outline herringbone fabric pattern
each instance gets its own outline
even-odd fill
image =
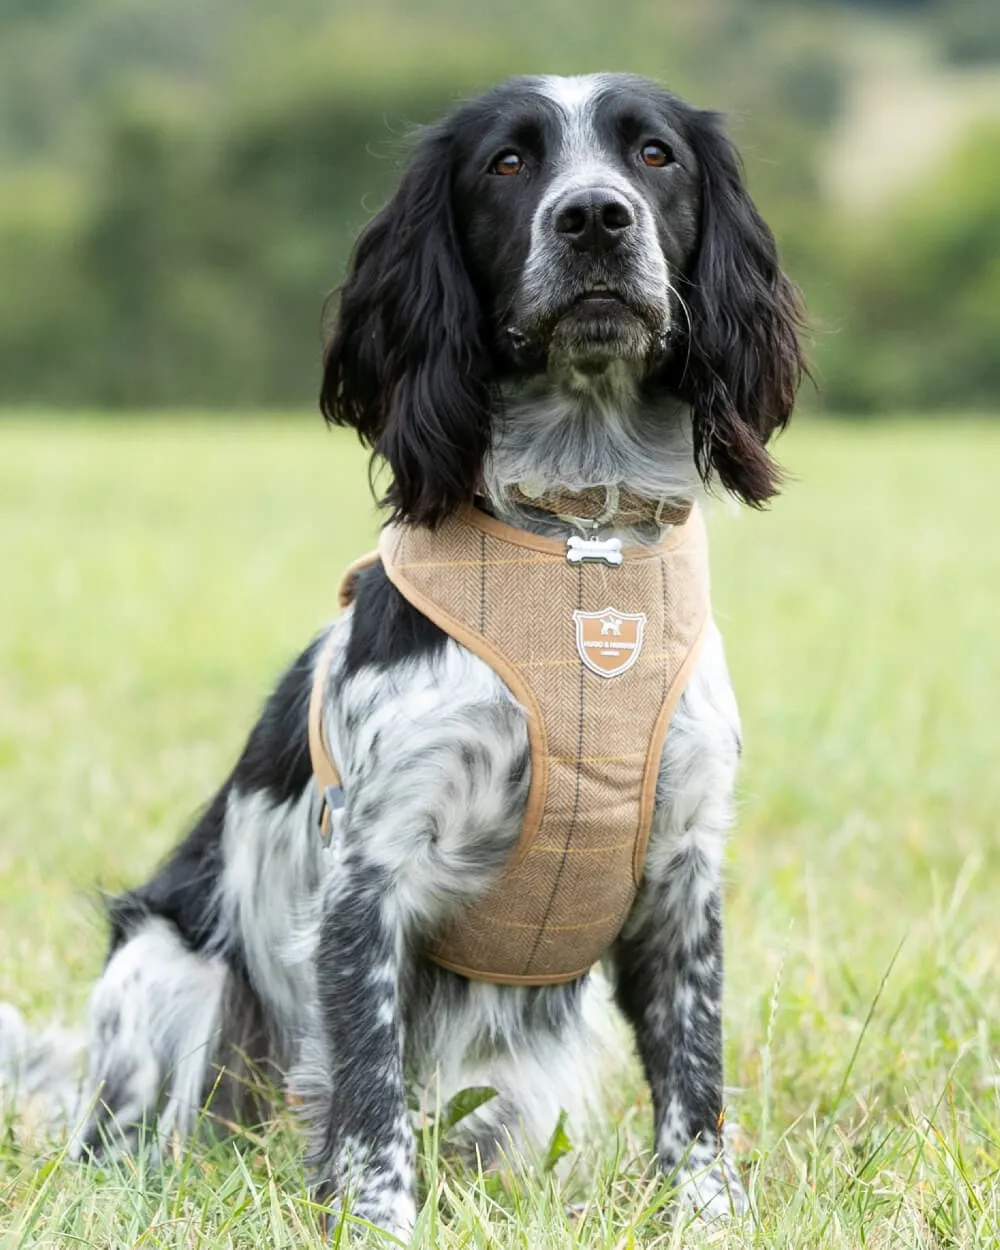
[[[703,523],[697,509],[656,548],[627,548],[622,565],[568,562],[563,543],[523,533],[469,508],[434,530],[397,525],[384,531],[379,550],[388,575],[407,600],[496,669],[526,709],[532,753],[531,785],[520,845],[499,880],[430,950],[434,960],[465,975],[487,980],[541,984],[571,979],[585,971],[604,954],[620,930],[635,897],[651,821],[657,771],[666,728],[693,662],[709,613],[707,548]]]

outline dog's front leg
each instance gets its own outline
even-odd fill
[[[682,1200],[706,1217],[744,1213],[748,1202],[737,1174],[726,1156],[722,1135],[723,1101],[721,1011],[722,979],[722,932],[719,893],[715,889],[686,908],[683,916],[671,915],[671,892],[652,888],[641,902],[649,921],[631,928],[618,942],[614,952],[618,1003],[634,1027],[638,1049],[652,1093],[656,1150],[659,1169],[675,1178]]]
[[[711,632],[667,735],[657,791],[657,809],[640,891],[611,957],[619,1004],[633,1026],[654,1105],[655,1145],[660,1169],[675,1179],[683,1202],[707,1218],[745,1213],[749,1204],[737,1173],[727,1157],[722,1132],[723,1106],[722,1020],[723,956],[721,881],[724,844],[732,813],[732,794],[739,755],[739,721],[718,633]]]
[[[318,1197],[338,1209],[348,1204],[354,1215],[405,1237],[415,1220],[414,1180],[414,1140],[406,1109],[403,1074],[403,1026],[401,1004],[405,951],[404,936],[387,871],[360,858],[345,858],[329,880],[322,911],[316,949],[316,1017],[303,1095],[314,1132],[311,1161]]]

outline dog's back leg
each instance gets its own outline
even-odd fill
[[[261,1121],[259,1068],[268,1081],[280,1081],[296,999],[287,982],[280,947],[289,927],[289,908],[307,899],[319,862],[321,842],[309,824],[311,797],[306,722],[313,652],[310,648],[284,675],[252,733],[231,778],[223,785],[184,840],[146,884],[109,902],[113,951],[91,997],[89,1096],[94,1100],[92,1113],[72,1143],[77,1155],[109,1145],[129,1149],[136,1146],[142,1125],[155,1119],[161,1146],[173,1135],[186,1138],[199,1123],[224,1127]]]
[[[211,1091],[223,1028],[223,1015],[231,973],[221,956],[208,956],[189,950],[170,921],[151,915],[115,950],[92,993],[90,1005],[88,1096],[92,1102],[85,1120],[74,1135],[70,1152],[76,1156],[106,1149],[137,1148],[143,1125],[156,1123],[161,1144],[174,1132],[185,1138],[194,1128],[206,1095]]]
[[[307,737],[307,714],[316,642],[286,672],[257,722],[233,771],[178,846],[145,884],[107,901],[112,950],[91,997],[87,1058],[89,1074],[81,1096],[79,1036],[51,1029],[32,1034],[14,1008],[0,1004],[0,1112],[11,1110],[47,1137],[75,1125],[70,1150],[76,1157],[103,1149],[135,1149],[144,1123],[156,1122],[161,1143],[173,1135],[187,1136],[200,1122],[222,1128],[259,1123],[270,1108],[270,1095],[290,1061],[303,996],[285,967],[284,950],[298,908],[307,908],[322,862]]]
[[[240,973],[221,955],[190,950],[168,919],[150,916],[114,951],[90,998],[88,1112],[72,1138],[70,1152],[74,1157],[105,1151],[136,1150],[146,1127],[156,1132],[146,1143],[160,1151],[172,1141],[184,1141],[197,1129],[210,1134],[262,1122],[272,1110],[272,1097],[282,1081],[282,1045],[258,999]]]

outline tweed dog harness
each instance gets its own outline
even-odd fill
[[[519,842],[493,887],[463,912],[426,952],[433,961],[466,977],[500,983],[538,985],[568,981],[583,974],[604,955],[621,930],[638,890],[650,831],[661,752],[669,721],[697,658],[709,616],[707,543],[700,511],[686,509],[656,546],[622,548],[619,542],[571,537],[567,542],[522,532],[468,505],[436,529],[392,525],[383,530],[377,552],[350,566],[341,589],[341,606],[351,603],[357,569],[380,558],[390,581],[415,608],[492,667],[525,710],[531,753],[531,780]],[[321,710],[330,658],[329,646],[318,661],[309,712],[309,747],[326,823],[341,781],[322,734]]]

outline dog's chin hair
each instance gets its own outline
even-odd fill
[[[564,375],[568,371],[583,369],[596,378],[625,371],[632,375],[642,376],[654,354],[657,339],[648,319],[629,309],[610,316],[581,318],[579,314],[563,316],[554,325],[549,343],[548,364],[550,375]],[[662,321],[662,330],[669,326],[669,318],[656,318]]]
[[[576,390],[549,379],[544,383],[505,388],[502,418],[498,420],[483,471],[484,490],[498,515],[525,523],[524,511],[510,499],[511,489],[528,480],[575,491],[597,485],[618,484],[646,498],[685,501],[698,497],[703,489],[694,461],[690,414],[685,405],[667,398],[644,402],[639,395],[640,374],[626,362],[612,367],[601,376],[600,384]]]
[[[637,353],[635,358],[619,356],[609,359],[599,350],[586,352],[562,350],[554,344],[549,353],[547,375],[551,382],[550,394],[561,395],[567,402],[579,405],[581,417],[605,411],[629,410],[635,407],[639,388],[646,367],[644,358]]]

